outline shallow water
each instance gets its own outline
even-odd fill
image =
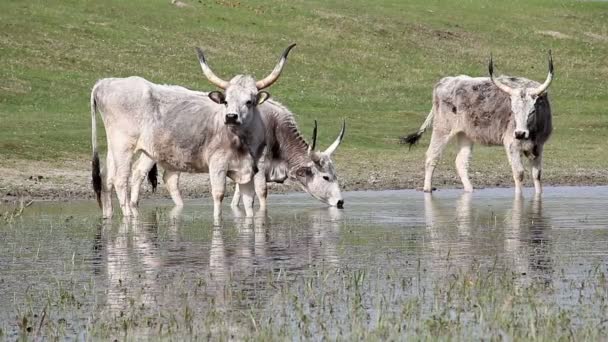
[[[414,191],[345,192],[345,209],[326,208],[305,194],[271,195],[268,214],[246,219],[243,211],[233,211],[225,206],[223,227],[212,227],[212,204],[207,200],[187,202],[184,211],[175,212],[169,201],[143,201],[139,219],[102,221],[94,202],[55,202],[35,203],[17,217],[0,222],[0,327],[5,336],[15,338],[27,328],[33,333],[47,320],[51,320],[59,334],[88,337],[94,324],[113,322],[107,317],[133,317],[171,322],[171,315],[182,315],[184,306],[197,313],[219,308],[240,312],[274,305],[277,281],[289,288],[301,277],[337,270],[352,274],[366,274],[375,280],[365,290],[381,293],[391,291],[393,297],[422,297],[433,291],[434,284],[447,274],[478,265],[483,269],[503,269],[513,273],[517,285],[539,283],[547,285],[546,300],[563,309],[576,310],[591,288],[572,287],[572,281],[584,279],[594,272],[608,272],[608,187],[548,187],[541,199],[528,192],[516,198],[510,189],[484,189],[470,195],[457,190],[443,190],[430,195]],[[396,278],[409,284],[395,291]],[[433,301],[420,304],[432,311]],[[24,323],[21,318],[28,313],[29,321]],[[285,313],[286,309],[277,307],[275,311]],[[9,209],[0,206],[0,214]]]

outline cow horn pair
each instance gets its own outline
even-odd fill
[[[551,51],[550,49],[548,52],[548,60],[549,70],[548,75],[544,83],[535,89],[529,91],[529,94],[533,96],[537,96],[541,94],[547,90],[551,83],[554,75],[554,69]],[[510,95],[514,93],[514,90],[510,87],[497,80],[493,76],[493,62],[492,55],[490,55],[489,66],[489,72],[490,78],[494,85]]]
[[[345,133],[345,120],[343,120],[343,124],[340,132],[337,138],[326,150],[321,153],[323,153],[330,156],[334,153],[341,143],[342,140]],[[315,157],[315,151],[317,136],[317,122],[315,119],[314,124],[312,139],[312,143],[309,147],[308,152],[309,156],[314,159],[319,159]]]
[[[285,64],[288,55],[291,49],[297,45],[295,44],[290,44],[284,51],[279,61],[273,70],[268,76],[263,79],[256,82],[256,86],[259,91],[270,86],[277,80],[281,73]],[[206,59],[202,50],[197,47],[196,49],[201,67],[204,74],[208,79],[212,83],[218,87],[225,90],[229,86],[229,82],[222,79],[216,75],[214,73],[207,64]]]

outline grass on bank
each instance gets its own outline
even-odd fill
[[[399,136],[418,128],[429,110],[432,87],[441,76],[461,74],[486,75],[486,59],[492,51],[499,72],[542,80],[546,74],[545,51],[553,49],[557,75],[550,92],[554,111],[555,134],[546,148],[546,177],[550,182],[567,183],[591,177],[593,184],[605,181],[606,158],[604,137],[608,134],[606,107],[608,100],[608,4],[604,2],[554,1],[398,1],[384,0],[371,3],[367,1],[185,1],[190,6],[178,9],[167,0],[139,1],[3,1],[0,5],[0,160],[55,161],[59,168],[65,160],[81,160],[85,169],[90,152],[89,92],[98,78],[138,75],[158,83],[177,84],[200,90],[213,89],[200,73],[193,46],[204,47],[214,71],[225,78],[238,73],[251,73],[259,77],[270,71],[283,48],[292,42],[298,43],[279,82],[269,89],[274,98],[289,106],[297,115],[301,130],[309,136],[313,119],[319,119],[320,146],[327,146],[337,135],[342,117],[348,120],[348,132],[337,158],[338,168],[346,183],[367,182],[372,177],[387,179],[395,187],[421,177],[428,136],[412,151],[397,144]],[[511,180],[504,152],[498,148],[476,148],[473,159],[473,182],[488,184]],[[449,181],[455,181],[452,150],[444,158],[441,175]]]

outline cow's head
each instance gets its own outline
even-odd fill
[[[490,57],[489,68],[490,78],[496,87],[505,92],[510,96],[511,104],[511,109],[514,114],[515,123],[514,138],[519,140],[530,138],[530,133],[529,122],[533,122],[535,113],[536,103],[539,97],[543,95],[547,90],[552,81],[554,73],[553,60],[552,62],[551,50],[548,54],[549,73],[544,83],[536,88],[520,87],[516,88],[506,85],[493,77],[493,64],[492,57]]]
[[[262,90],[270,86],[277,80],[281,73],[290,50],[297,44],[292,44],[286,48],[274,69],[268,76],[261,80],[255,81],[253,77],[248,75],[238,75],[234,77],[228,82],[216,76],[207,64],[203,51],[199,48],[196,48],[200,64],[203,72],[209,81],[224,91],[212,91],[208,95],[211,100],[225,107],[225,113],[224,122],[228,125],[247,125],[257,107],[269,98],[270,94]]]
[[[343,122],[342,128],[338,137],[325,151],[315,151],[317,131],[317,123],[315,119],[312,143],[308,149],[309,162],[299,167],[292,171],[291,178],[296,180],[304,190],[317,199],[332,206],[336,206],[341,209],[344,203],[341,193],[340,188],[331,156],[336,150],[342,141],[345,131],[345,122]]]

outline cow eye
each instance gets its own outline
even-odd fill
[[[252,105],[252,101],[250,100],[249,100],[246,102],[246,106],[249,107],[253,106]]]
[[[323,176],[323,179],[329,182],[330,180],[328,176]]]

